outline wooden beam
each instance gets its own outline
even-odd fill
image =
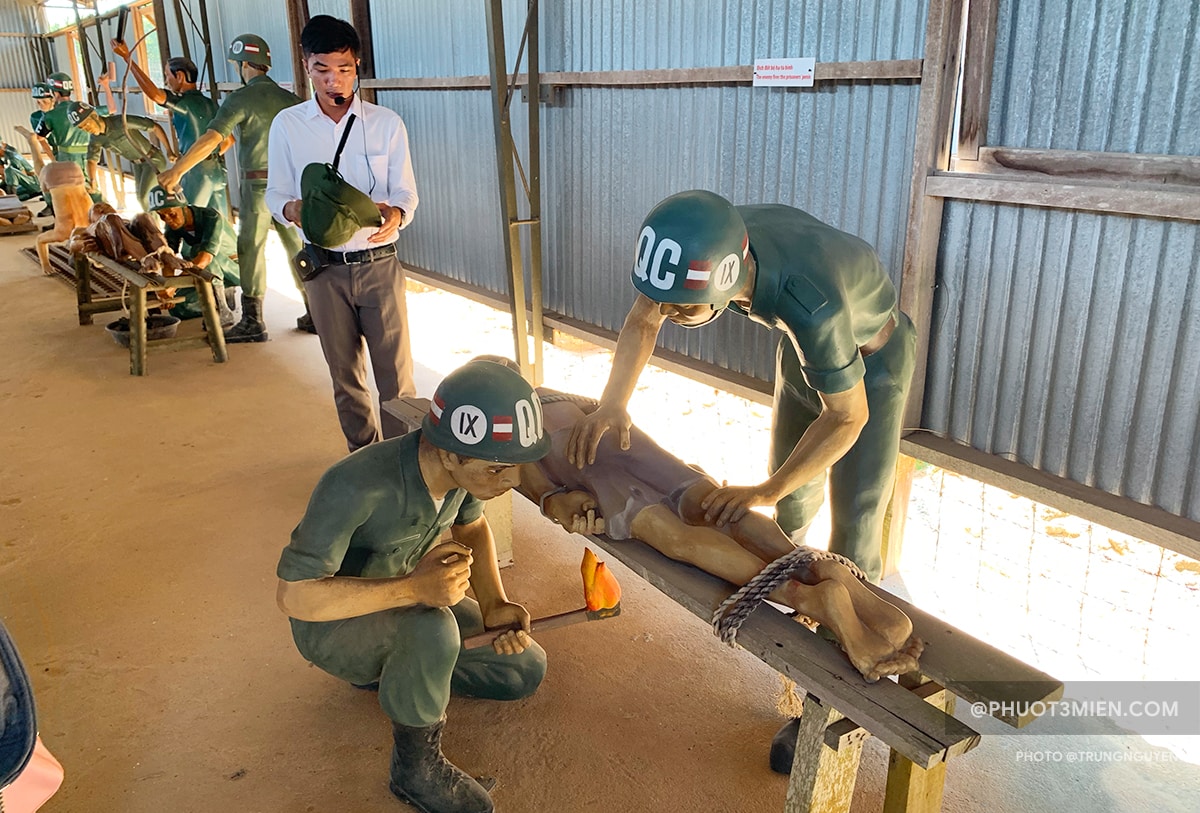
[[[1023,464],[993,455],[926,433],[915,433],[902,440],[901,448],[903,452],[936,465],[991,484],[1036,501],[1174,551],[1194,559],[1200,559],[1200,522],[1175,515],[1158,507],[1149,506],[1031,468]]]
[[[1006,174],[1010,171],[1080,179],[1104,179],[1127,182],[1188,185],[1200,186],[1200,157],[1192,156],[1141,154],[995,147],[984,147],[979,152],[978,166],[960,159],[952,168],[956,171],[972,172],[977,171],[987,174]]]
[[[1106,181],[1078,180],[1074,181],[1048,180],[1041,174],[1018,177],[955,172],[938,172],[926,179],[925,194],[938,198],[952,198],[993,203],[1002,203],[1105,213],[1144,216],[1200,222],[1200,188],[1178,185],[1121,183]],[[919,425],[907,420],[905,425]]]
[[[993,68],[999,0],[970,0],[968,7],[964,48],[958,143],[957,153],[960,158],[976,159],[987,129]]]
[[[540,83],[545,85],[568,86],[606,86],[629,87],[690,85],[750,85],[753,79],[753,67],[740,65],[723,67],[581,72],[539,72]],[[814,82],[917,80],[922,77],[922,60],[880,60],[873,61],[817,63]],[[465,76],[373,79],[362,83],[364,87],[392,90],[468,89],[490,89],[489,75]],[[527,83],[527,74],[517,74],[517,85],[522,86]]]

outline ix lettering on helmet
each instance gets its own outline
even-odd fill
[[[473,405],[462,405],[455,409],[451,417],[451,428],[456,438],[461,442],[468,445],[475,445],[484,439],[487,421],[482,410]]]

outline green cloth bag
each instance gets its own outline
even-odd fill
[[[311,163],[304,168],[301,178],[301,227],[309,241],[324,248],[332,248],[343,245],[361,228],[382,225],[383,219],[378,207],[368,196],[345,181],[338,170],[340,155],[356,118],[352,113],[332,163]]]

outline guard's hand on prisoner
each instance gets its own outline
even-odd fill
[[[775,504],[779,498],[765,483],[754,486],[730,486],[725,484],[714,490],[701,501],[701,507],[705,512],[705,523],[720,526],[741,520],[751,507]]]
[[[496,638],[493,643],[493,650],[499,654],[519,654],[531,645],[533,639],[529,636],[530,618],[528,611],[520,604],[506,601],[495,605],[486,612],[483,620],[487,629],[509,628],[509,630]]]
[[[469,584],[472,555],[471,549],[457,542],[446,542],[433,548],[424,555],[408,578],[413,582],[415,595],[419,603],[432,607],[447,607],[455,605],[465,597]]]
[[[620,449],[627,451],[630,447],[630,430],[632,422],[628,413],[623,407],[602,405],[594,411],[578,421],[573,428],[567,444],[566,451],[568,461],[580,469],[595,462],[597,448],[604,434],[610,429],[615,429],[619,434]]]
[[[576,490],[550,496],[545,503],[546,514],[550,519],[572,533],[587,534],[604,533],[605,523],[594,497],[588,491]]]
[[[389,242],[393,239],[403,222],[403,212],[400,208],[391,206],[387,203],[375,202],[384,221],[378,230],[367,238],[368,243],[375,244]]]

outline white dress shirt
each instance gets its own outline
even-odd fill
[[[265,199],[270,212],[277,221],[302,231],[284,217],[283,208],[289,201],[301,199],[300,182],[303,170],[310,163],[332,163],[338,145],[353,112],[356,117],[339,162],[339,170],[345,180],[377,202],[383,202],[404,210],[403,229],[411,222],[418,200],[406,128],[401,118],[393,110],[362,101],[356,93],[347,112],[337,124],[323,113],[315,100],[311,99],[279,112],[271,125],[268,144],[268,181]],[[366,239],[379,227],[367,227],[358,230],[344,245],[330,248],[339,251],[355,251],[387,244],[369,244]]]

